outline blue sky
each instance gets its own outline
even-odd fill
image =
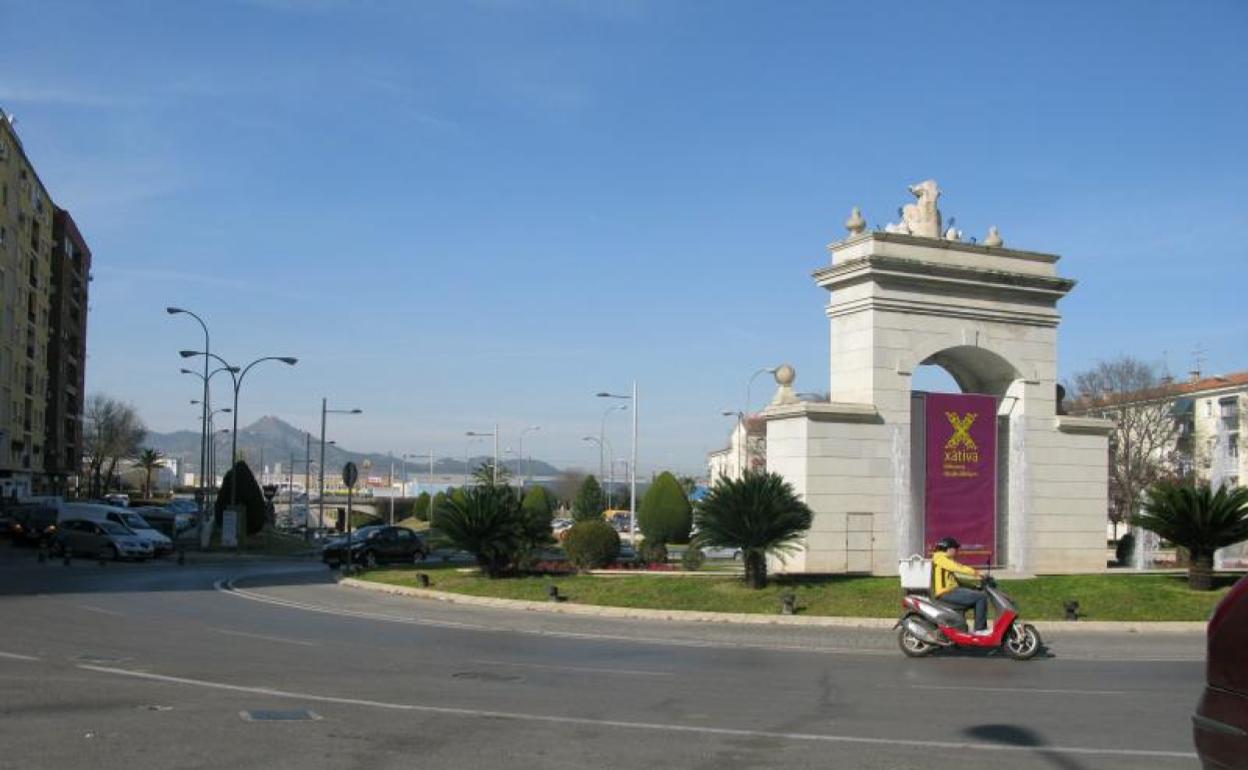
[[[24,144],[57,202],[72,211],[95,252],[87,388],[133,401],[153,429],[196,428],[195,379],[181,375],[175,350],[199,345],[198,326],[163,313],[169,303],[194,309],[210,321],[215,349],[233,361],[274,354],[299,356],[296,369],[257,367],[243,390],[242,421],[270,414],[315,430],[322,396],[366,414],[332,420],[330,436],[353,448],[463,455],[463,433],[500,423],[505,447],[525,424],[544,426],[525,440],[534,455],[562,465],[597,466],[597,452],[580,438],[598,431],[602,390],[641,389],[642,469],[700,470],[705,452],[723,443],[751,371],[786,360],[797,367],[799,391],[827,389],[826,295],[809,278],[854,204],[875,224],[892,220],[910,182],[936,177],[945,213],[978,237],[996,223],[1010,246],[1063,254],[1060,271],[1080,284],[1062,304],[1061,368],[1064,375],[1125,352],[1185,371],[1201,345],[1209,373],[1248,368],[1242,307],[1248,209],[1244,204],[1248,6],[1241,3],[831,3],[307,0],[154,3],[0,0],[0,107],[15,114]],[[627,451],[627,416],[616,413],[607,424],[617,454]],[[772,390],[760,377],[754,407]]]

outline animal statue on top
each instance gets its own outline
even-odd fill
[[[941,215],[937,204],[941,193],[935,180],[926,180],[910,186],[909,190],[918,200],[914,203],[905,205],[901,210],[902,222],[886,225],[885,232],[908,234],[932,238],[942,238]]]

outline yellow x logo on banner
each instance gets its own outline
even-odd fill
[[[979,414],[972,412],[960,416],[955,412],[945,412],[945,415],[954,429],[954,432],[945,445],[945,449],[955,449],[962,445],[969,450],[977,450],[977,445],[970,435],[969,430]]]

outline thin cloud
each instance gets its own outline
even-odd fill
[[[0,101],[12,103],[49,106],[61,106],[95,108],[111,108],[134,105],[132,100],[118,98],[98,91],[84,90],[80,88],[52,86],[0,86]]]

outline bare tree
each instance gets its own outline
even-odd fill
[[[1183,422],[1175,407],[1178,392],[1159,367],[1128,356],[1101,362],[1093,368],[1076,374],[1067,390],[1073,398],[1068,408],[1072,415],[1108,418],[1116,423],[1110,438],[1109,475],[1109,520],[1116,526],[1130,520],[1139,510],[1145,490],[1161,479],[1181,475],[1191,462],[1185,462],[1180,450]]]
[[[106,491],[113,478],[119,461],[136,455],[147,431],[134,406],[99,393],[89,396],[84,407],[84,445],[91,482],[91,495],[98,497]]]

